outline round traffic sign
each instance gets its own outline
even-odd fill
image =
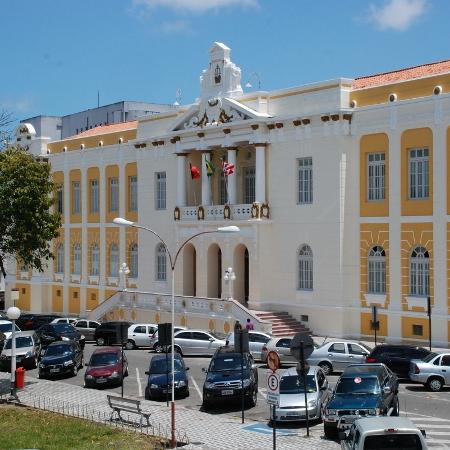
[[[290,348],[291,353],[299,362],[300,360],[301,346],[303,346],[303,353],[305,361],[309,357],[314,350],[314,343],[310,334],[308,333],[302,332],[296,334],[291,341]]]
[[[273,392],[274,392],[278,391],[279,383],[279,378],[278,376],[274,374],[270,374],[268,377],[267,386],[268,384],[268,389]]]
[[[268,352],[267,361],[267,365],[274,373],[280,366],[280,359],[278,353],[275,351],[270,351]]]

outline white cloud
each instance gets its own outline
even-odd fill
[[[258,0],[133,0],[133,5],[138,6],[142,5],[148,8],[155,8],[160,7],[170,9],[176,12],[188,12],[203,13],[209,10],[213,10],[225,7],[239,6],[244,7],[258,7]]]
[[[160,25],[159,28],[163,33],[170,34],[180,33],[187,34],[194,34],[194,33],[189,23],[189,22],[182,20],[176,20],[169,22],[165,22]]]
[[[20,113],[24,113],[28,112],[32,110],[32,101],[28,98],[20,98],[18,99],[5,99],[4,101],[0,101],[1,109],[4,109],[8,111]]]
[[[382,30],[392,29],[398,31],[405,31],[418,19],[426,13],[427,0],[387,0],[382,7],[370,4],[370,15],[369,20]]]

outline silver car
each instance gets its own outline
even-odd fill
[[[431,353],[422,360],[411,360],[409,376],[412,381],[424,384],[429,390],[437,392],[441,390],[444,385],[450,385],[450,353]]]
[[[226,341],[213,332],[201,330],[183,330],[177,332],[174,336],[174,351],[183,355],[205,355],[212,356],[218,348],[226,345]]]
[[[292,367],[282,372],[280,383],[280,390],[279,405],[275,410],[275,418],[276,422],[283,422],[302,421],[306,420],[305,396],[304,395],[305,391],[303,377],[298,375],[296,369]],[[310,367],[306,379],[306,388],[308,411],[308,417],[312,420],[321,420],[322,416],[323,406],[327,403],[330,393],[328,386],[328,382],[322,370],[318,366]]]
[[[316,365],[320,367],[326,375],[330,374],[336,371],[343,371],[349,364],[366,363],[366,357],[371,351],[371,349],[361,342],[355,342],[337,341],[335,340],[324,343],[320,348],[315,349],[308,359],[308,363],[311,365]]]
[[[262,348],[269,342],[272,337],[271,335],[258,331],[250,330],[248,331],[249,337],[249,350],[251,354],[255,361],[261,360],[261,356]],[[234,332],[232,332],[227,335],[226,340],[228,341],[229,345],[234,346]]]
[[[16,348],[15,354],[16,356],[16,363],[17,367],[23,367],[27,369],[33,369],[37,368],[38,363],[41,351],[41,344],[38,336],[34,330],[30,331],[19,332],[15,334]],[[12,338],[10,337],[5,340],[4,346],[0,356],[0,369],[10,371],[11,367]]]
[[[261,361],[266,364],[267,360],[267,356],[270,351],[274,351],[278,353],[281,363],[284,364],[288,363],[291,364],[295,364],[298,362],[291,353],[290,348],[291,342],[294,336],[279,336],[273,337],[262,347],[261,356]]]
[[[163,346],[159,343],[158,329],[156,329],[156,330],[150,338],[149,345],[155,352],[160,353],[164,351],[164,350]],[[174,333],[175,333],[182,330],[187,330],[188,328],[187,327],[179,326],[175,326],[174,329]]]
[[[73,326],[85,336],[86,341],[94,341],[94,336],[96,328],[100,327],[100,322],[89,320],[83,319],[81,319],[76,322],[72,324]]]

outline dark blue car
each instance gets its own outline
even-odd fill
[[[144,373],[149,376],[148,377],[147,385],[145,391],[145,399],[162,398],[171,395],[172,376],[171,353],[167,356],[164,354],[153,356],[150,362],[149,370]],[[175,396],[189,396],[189,387],[187,373],[188,367],[186,367],[183,359],[180,355],[176,353],[174,362],[175,372],[174,376],[175,380]]]

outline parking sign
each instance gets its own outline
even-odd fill
[[[267,403],[278,406],[279,405],[280,387],[280,375],[277,373],[269,370],[267,376]]]

